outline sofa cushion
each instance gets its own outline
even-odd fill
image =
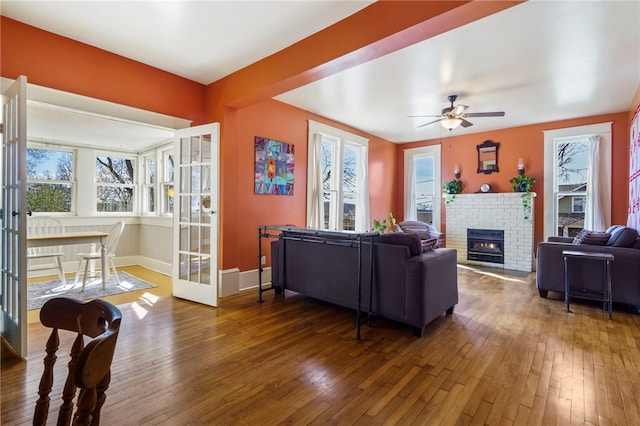
[[[420,239],[418,235],[414,233],[401,232],[399,233],[389,233],[381,234],[377,237],[376,242],[387,244],[404,245],[408,247],[410,252],[410,256],[416,256],[422,253],[422,248]]]
[[[611,236],[611,234],[604,232],[594,231],[582,229],[576,236],[573,241],[573,244],[577,244],[598,245],[603,246],[607,244]]]
[[[429,239],[422,239],[421,241],[422,251],[423,253],[431,251],[438,245],[439,239],[437,238],[431,238]]]
[[[637,237],[635,241],[631,246],[631,248],[638,249],[640,249],[640,236],[638,237]]]
[[[621,225],[612,225],[607,231],[611,235],[606,245],[610,246],[619,247],[631,247],[635,243],[638,233],[636,229],[628,227]]]

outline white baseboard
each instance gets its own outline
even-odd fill
[[[240,291],[259,287],[258,286],[259,278],[259,273],[257,269],[253,270],[245,271],[240,273],[240,285],[239,287]],[[262,284],[267,284],[271,282],[271,267],[267,267],[263,269],[262,280]]]

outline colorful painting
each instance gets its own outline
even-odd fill
[[[254,190],[255,194],[289,195],[293,195],[294,181],[294,145],[260,137],[255,137],[255,185]]]

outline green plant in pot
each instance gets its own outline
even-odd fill
[[[444,192],[445,204],[450,204],[455,198],[455,194],[459,194],[462,190],[463,182],[460,180],[455,179],[450,181],[445,182],[442,187]]]
[[[510,179],[510,183],[512,184],[512,188],[514,192],[521,192],[522,194],[521,198],[522,198],[524,213],[524,219],[528,221],[532,221],[532,197],[531,192],[533,185],[536,181],[536,177],[526,176],[523,172],[523,174],[517,176]]]
[[[373,231],[381,233],[390,232],[394,232],[395,228],[396,220],[390,211],[388,218],[383,218],[382,220],[374,219],[373,222]]]
[[[523,174],[517,176],[510,179],[510,183],[512,184],[512,188],[514,192],[530,193],[532,189],[533,185],[536,181],[536,177],[527,176]]]

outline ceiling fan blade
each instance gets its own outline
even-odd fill
[[[460,115],[469,107],[465,105],[457,105],[456,108],[455,106],[451,112],[451,114],[452,114],[456,116]]]
[[[422,124],[416,127],[418,127],[418,128],[426,126],[431,124],[436,123],[441,121],[441,119],[438,119],[436,120]]]
[[[462,120],[461,125],[461,126],[467,128],[465,127],[469,127],[473,125],[474,124],[464,119],[460,119]]]
[[[500,117],[505,116],[505,112],[485,112],[483,113],[468,113],[464,114],[464,117]]]
[[[408,118],[416,118],[433,117],[441,117],[441,115],[409,115]]]

